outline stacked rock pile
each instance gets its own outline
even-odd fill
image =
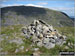
[[[43,46],[47,48],[48,49],[55,47],[55,45],[63,45],[66,41],[66,36],[61,35],[57,30],[53,28],[53,26],[48,24],[42,20],[34,20],[31,24],[27,26],[22,28],[22,32],[26,35],[24,36],[29,39],[30,38],[34,44],[37,44],[37,46],[42,47]],[[31,39],[31,37],[32,37],[32,38]]]

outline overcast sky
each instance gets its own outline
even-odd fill
[[[49,8],[55,10],[61,11],[66,13],[70,16],[74,16],[74,4],[75,6],[74,0],[0,0],[0,5],[1,3],[0,7],[13,6],[17,6],[21,5],[30,6],[42,7]]]

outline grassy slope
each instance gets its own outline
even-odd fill
[[[58,11],[53,10],[45,8],[33,7],[29,6],[31,7],[27,6],[10,6],[12,7],[7,7],[1,8],[1,13],[2,17],[1,15],[2,19],[1,17],[2,21],[2,25],[10,25],[21,24],[25,24],[26,25],[30,23],[28,22],[31,22],[35,19],[40,19],[45,21],[49,24],[53,25],[54,26],[73,26],[73,22],[69,17]]]
[[[35,47],[37,47],[37,46],[30,47],[31,41],[30,43],[30,39],[28,40],[29,39],[25,39],[25,38],[22,34],[21,36],[22,31],[21,33],[21,27],[24,25],[14,25],[16,26],[12,25],[14,26],[2,27],[1,28],[1,35],[5,34],[6,35],[1,37],[5,39],[4,40],[0,42],[0,47],[4,48],[3,49],[2,51],[8,51],[9,54],[18,54],[16,55],[21,54],[26,54],[24,55],[32,54],[33,51],[31,49]],[[50,54],[55,55],[59,54],[59,51],[74,51],[74,48],[64,49],[64,48],[67,44],[68,43],[64,44],[64,45],[60,47],[61,46],[56,46],[53,48],[49,50],[43,47],[39,47],[37,48],[40,48],[40,51],[46,54]],[[61,27],[63,28],[56,27],[54,28],[58,29],[61,34],[62,34],[63,31],[64,35],[66,35],[68,38],[67,42],[71,42],[74,43],[74,30],[75,28],[73,27],[63,27],[65,28]],[[16,38],[22,38],[22,39],[24,43],[20,45],[15,44],[17,43],[11,43],[11,45],[8,41],[8,40],[15,39]],[[21,48],[19,47],[24,46],[24,50],[21,51],[17,53],[14,53],[16,49]],[[27,49],[25,48],[31,48],[28,52],[24,51]],[[6,39],[6,36],[8,36],[8,39]]]

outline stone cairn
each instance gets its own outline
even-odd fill
[[[42,20],[34,20],[31,24],[27,26],[22,28],[22,32],[24,33],[26,38],[29,39],[30,38],[32,41],[33,43],[40,47],[44,46],[45,48],[49,49],[55,47],[55,45],[60,45],[60,46],[64,44],[66,41],[66,36],[62,35],[59,33],[58,32],[58,31],[53,28],[53,26],[48,24]],[[29,37],[32,37],[33,38],[31,38]]]

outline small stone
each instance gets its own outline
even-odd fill
[[[69,49],[69,47],[67,46],[65,46],[65,49]]]
[[[34,48],[34,51],[38,51],[40,49],[38,48]]]
[[[41,41],[37,43],[37,46],[42,47],[43,45],[42,41]]]
[[[7,50],[6,52],[0,52],[0,55],[7,55],[8,54]]]
[[[71,43],[72,46],[75,44]]]
[[[22,46],[21,45],[20,50],[23,50],[24,48],[24,46]]]
[[[44,45],[47,49],[54,48],[55,46],[55,44],[53,43],[46,43],[48,44]]]
[[[23,43],[23,40],[20,38],[16,38],[18,39],[9,40],[9,43],[15,43],[19,45]]]
[[[0,42],[4,40],[4,39],[0,37]]]
[[[57,39],[59,37],[55,36],[54,35],[54,39]]]
[[[15,53],[19,52],[19,49],[17,49],[16,48]]]
[[[4,48],[0,48],[0,51],[4,50],[2,49]]]
[[[6,36],[6,39],[8,39],[8,36]]]
[[[26,35],[22,33],[19,35],[24,36]]]
[[[29,49],[26,49],[26,53],[28,50]]]
[[[68,46],[70,46],[70,42],[68,42]]]
[[[34,53],[33,51],[33,56],[40,56],[40,52],[39,51],[35,51]]]

